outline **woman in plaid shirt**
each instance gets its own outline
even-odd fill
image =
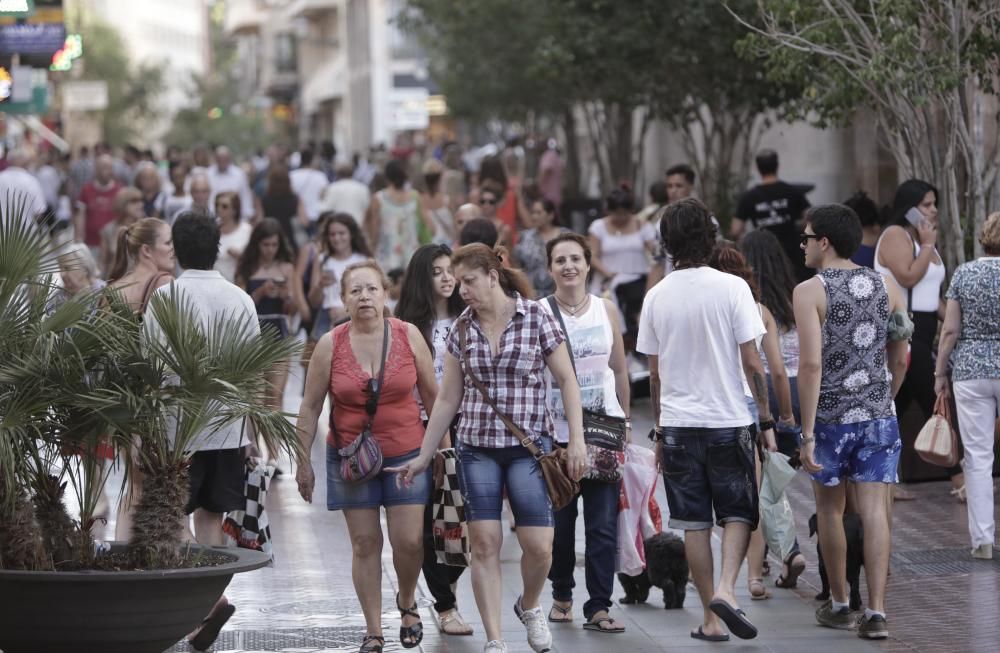
[[[580,393],[560,328],[553,318],[528,297],[532,288],[523,274],[503,267],[504,248],[491,249],[479,243],[461,247],[452,259],[467,307],[450,333],[443,381],[430,419],[420,455],[405,466],[388,470],[398,472],[401,483],[409,483],[427,467],[455,414],[461,410],[456,446],[459,454],[459,478],[469,522],[474,565],[473,586],[487,635],[486,653],[501,653],[507,650],[500,633],[501,587],[499,551],[502,542],[501,507],[505,488],[517,523],[517,535],[522,551],[523,593],[513,608],[527,628],[529,646],[538,653],[551,650],[551,635],[538,603],[551,563],[554,519],[540,466],[484,400],[467,375],[472,372],[490,391],[491,398],[542,450],[551,451],[553,426],[545,407],[545,370],[547,366],[562,392],[569,426],[568,471],[576,479],[586,471]],[[459,328],[466,328],[466,352],[460,351]]]

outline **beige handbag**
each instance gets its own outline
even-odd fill
[[[931,464],[944,467],[954,467],[958,462],[959,456],[957,436],[952,425],[952,419],[949,401],[943,395],[939,394],[934,407],[934,413],[919,432],[914,445],[917,453],[922,459]]]

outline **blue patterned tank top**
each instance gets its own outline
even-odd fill
[[[817,275],[825,287],[827,303],[826,319],[822,328],[822,375],[816,420],[826,424],[852,424],[887,417],[894,414],[889,373],[886,361],[887,326],[890,314],[888,295],[884,280],[880,274],[868,268],[861,267],[854,269],[824,269]]]

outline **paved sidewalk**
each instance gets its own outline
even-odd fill
[[[744,570],[737,585],[738,598],[762,634],[753,641],[734,640],[721,646],[731,651],[941,651],[995,651],[1000,635],[1000,562],[971,561],[967,553],[965,509],[948,495],[946,482],[911,486],[919,499],[897,505],[895,512],[893,575],[890,579],[888,609],[892,639],[878,644],[863,641],[851,632],[829,630],[816,626],[813,613],[818,604],[812,598],[820,584],[815,565],[815,541],[808,538],[806,523],[814,508],[808,480],[802,473],[794,480],[789,494],[798,520],[799,538],[810,565],[794,591],[772,587],[780,566],[772,560],[772,577],[765,580],[774,597],[768,601],[750,602]],[[314,504],[308,506],[299,497],[288,465],[285,476],[273,483],[268,503],[277,555],[277,566],[236,577],[227,594],[239,608],[212,650],[231,653],[356,651],[366,629],[351,581],[351,552],[343,516],[325,511],[325,485],[318,482]],[[691,640],[688,632],[700,622],[700,607],[695,589],[689,585],[684,610],[665,611],[655,588],[647,605],[614,607],[611,614],[626,626],[627,633],[615,636],[583,631],[579,608],[573,624],[552,626],[555,652],[585,653],[622,649],[633,651],[697,650],[720,646]],[[467,572],[458,583],[459,606],[476,631],[473,637],[445,637],[435,629],[430,596],[422,582],[418,592],[426,633],[420,650],[438,653],[479,653],[485,640]],[[503,548],[503,634],[511,651],[528,652],[524,630],[510,608],[520,591],[517,539],[506,530]],[[395,581],[388,544],[383,552],[383,619],[388,651],[403,650],[398,642],[399,617],[394,608]],[[583,522],[578,523],[577,605],[581,607],[585,596],[582,565]],[[651,417],[644,400],[633,409],[637,435],[647,432]],[[319,477],[325,465],[320,437],[312,454]],[[297,411],[297,386],[291,380],[285,408]],[[552,601],[546,590],[542,603],[546,612]],[[662,507],[667,506],[660,486],[657,493]],[[190,651],[183,642],[172,651]],[[718,557],[719,541],[715,539],[712,546]],[[624,594],[616,584],[615,599]]]

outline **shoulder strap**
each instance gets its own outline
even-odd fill
[[[341,449],[339,434],[336,428],[334,419],[335,403],[332,392],[332,384],[333,366],[336,359],[337,327],[330,330],[331,340],[331,365],[330,374],[328,378],[328,391],[330,394],[330,405],[329,422],[335,445],[337,449]]]
[[[163,276],[171,276],[169,273],[160,271],[153,275],[147,282],[142,295],[139,312],[144,314],[152,295],[156,288],[156,284]]]
[[[554,295],[548,296],[547,300],[555,316],[558,320],[564,335],[566,344],[574,371],[576,375],[575,359],[569,335],[561,312]]]
[[[466,348],[468,320],[459,320],[459,345],[461,352],[460,362],[464,372],[472,382],[484,400],[493,410],[505,425],[518,439],[521,445],[525,447],[534,458],[539,459],[544,455],[541,449],[535,444],[531,438],[526,436],[523,430],[514,423],[511,418],[501,411],[489,395],[487,390],[472,370],[468,360],[468,352]]]
[[[384,377],[385,365],[389,343],[389,323],[388,319],[384,319],[384,325],[383,348],[380,365],[377,386],[374,390],[372,402],[366,404],[366,410],[370,416],[370,421],[374,419],[377,409],[377,407],[384,384]]]

